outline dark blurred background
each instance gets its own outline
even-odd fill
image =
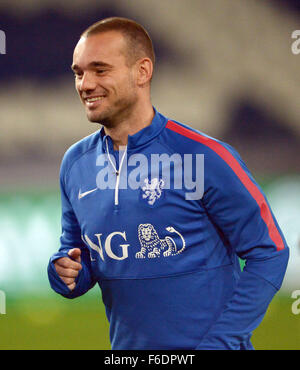
[[[237,149],[253,174],[263,188],[291,249],[291,258],[282,288],[272,303],[261,326],[254,333],[253,341],[257,349],[300,349],[300,316],[292,312],[292,292],[300,288],[300,160],[300,103],[300,56],[292,53],[292,32],[300,28],[300,4],[298,0],[247,0],[243,1],[229,0],[127,0],[68,0],[62,3],[57,0],[0,0],[0,29],[6,33],[6,54],[0,56],[0,288],[6,294],[6,314],[0,314],[0,348],[21,349],[35,348],[42,349],[109,348],[108,327],[99,290],[95,288],[85,296],[73,301],[68,301],[51,291],[47,280],[46,269],[49,257],[57,250],[60,231],[60,203],[58,181],[60,161],[66,149],[74,142],[98,129],[97,125],[88,122],[75,91],[73,77],[70,68],[73,50],[82,31],[94,22],[108,16],[121,16],[131,18],[141,23],[150,32],[158,59],[153,81],[152,100],[157,109],[167,116],[190,125],[205,133],[227,142]]]

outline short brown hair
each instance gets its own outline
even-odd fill
[[[123,34],[127,43],[128,50],[127,51],[128,60],[130,64],[134,64],[137,60],[145,56],[151,59],[154,66],[155,62],[155,55],[153,46],[152,41],[147,31],[141,25],[134,21],[126,18],[118,17],[111,17],[99,21],[93,24],[82,33],[81,37],[88,37],[92,35],[104,32],[113,31],[118,31]]]

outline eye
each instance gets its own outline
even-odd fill
[[[106,71],[103,69],[97,69],[96,72],[99,76],[100,75],[104,73]]]
[[[82,77],[82,73],[78,72],[74,72],[74,78],[77,79]]]

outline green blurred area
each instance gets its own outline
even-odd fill
[[[5,315],[0,315],[0,350],[33,350],[31,349],[44,350],[110,349],[108,321],[105,316],[104,307],[101,301],[101,297],[97,298],[88,295],[72,300],[68,300],[50,293],[49,295],[43,296],[22,297],[17,299],[7,300]]]
[[[277,294],[272,301],[260,326],[254,331],[252,343],[253,343],[255,349],[260,350],[300,350],[300,315],[293,314],[291,308],[293,301],[290,297],[284,296]]]
[[[51,291],[47,276],[47,267],[50,256],[58,249],[60,230],[60,197],[57,190],[40,190],[32,189],[27,191],[9,191],[0,193],[0,290],[6,294],[6,314],[0,314],[0,349],[110,349],[109,334],[109,326],[99,288],[95,287],[84,296],[72,300],[68,300]],[[275,184],[271,181],[264,181],[264,189],[290,246],[291,256],[288,270],[283,287],[273,300],[261,324],[254,333],[252,342],[256,349],[300,349],[300,315],[293,314],[291,308],[294,301],[291,297],[291,292],[296,289],[300,289],[299,252],[297,248],[300,228],[300,178],[281,180]]]
[[[99,294],[98,298],[90,294],[71,301],[58,296],[53,293],[48,296],[40,296],[19,298],[14,300],[7,300],[7,315],[0,315],[1,334],[0,339],[0,349],[17,350],[75,350],[79,349],[90,350],[101,350],[110,349],[109,336],[109,326],[105,316],[104,307]],[[300,350],[300,317],[292,313],[290,297],[276,296],[269,307],[262,323],[254,332],[252,342],[256,350]]]

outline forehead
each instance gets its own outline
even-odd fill
[[[125,63],[126,42],[123,36],[120,32],[111,31],[101,33],[92,35],[88,37],[82,37],[78,42],[74,50],[73,57],[73,63],[83,67],[88,64],[96,60],[106,63],[114,65],[116,63]]]

